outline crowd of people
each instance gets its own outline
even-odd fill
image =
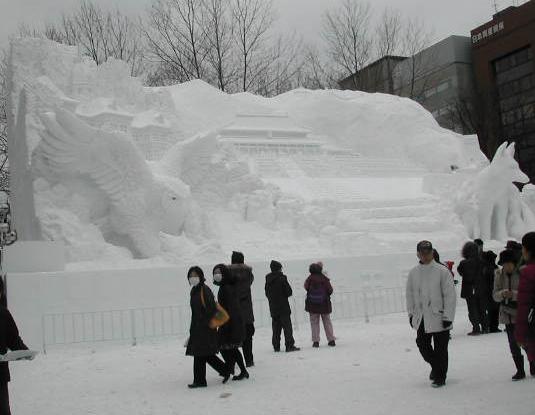
[[[509,241],[496,262],[497,255],[491,251],[483,251],[483,241],[477,240],[466,243],[462,250],[463,259],[457,269],[462,278],[461,297],[466,300],[469,319],[472,325],[470,336],[500,332],[499,325],[504,324],[512,357],[516,367],[516,372],[512,377],[513,382],[526,378],[523,349],[528,358],[530,374],[535,377],[535,232],[529,232],[523,238],[521,244],[515,241]],[[417,331],[416,343],[423,358],[431,367],[430,379],[433,387],[439,388],[445,385],[448,371],[448,346],[456,309],[456,295],[451,270],[437,260],[438,256],[430,241],[421,241],[417,246],[417,255],[420,263],[410,271],[407,282],[406,298],[410,325]]]
[[[484,251],[482,240],[467,242],[462,249],[463,259],[456,270],[462,278],[461,297],[467,301],[469,319],[472,325],[471,336],[500,332],[499,325],[504,325],[516,371],[511,380],[516,381],[526,378],[524,352],[527,356],[530,374],[535,377],[535,231],[524,235],[521,244],[510,240],[499,256],[491,251]],[[216,296],[208,286],[203,270],[198,265],[190,268],[186,276],[191,287],[190,298],[191,315],[190,334],[186,342],[186,354],[193,357],[193,381],[188,388],[206,388],[206,365],[211,366],[222,378],[223,383],[250,379],[249,369],[254,366],[253,339],[255,333],[253,304],[251,290],[254,280],[253,269],[246,264],[243,253],[233,252],[230,265],[218,264],[212,270],[213,285],[219,288]],[[431,367],[430,378],[433,387],[440,388],[446,384],[448,369],[448,346],[451,339],[450,333],[455,317],[457,299],[451,261],[443,265],[438,254],[429,240],[417,243],[418,264],[410,271],[407,281],[406,298],[409,323],[416,332],[416,343],[423,358]],[[298,351],[293,334],[289,298],[294,294],[280,262],[273,260],[270,265],[271,271],[265,278],[265,294],[268,300],[272,323],[272,344],[274,352],[280,352],[283,332],[286,353]],[[304,284],[306,292],[305,309],[310,315],[312,348],[320,347],[320,321],[323,323],[328,346],[336,347],[336,339],[331,321],[333,288],[321,261],[309,265],[309,275]],[[0,354],[4,355],[9,350],[27,350],[13,318],[5,306],[0,306]],[[10,415],[8,387],[10,376],[7,362],[0,362],[0,415]],[[0,277],[0,301],[4,292],[3,281]]]
[[[235,382],[250,378],[248,369],[254,366],[253,345],[253,337],[255,332],[253,307],[251,289],[254,279],[252,268],[244,263],[244,254],[233,251],[230,265],[218,264],[212,270],[213,284],[219,288],[216,296],[206,283],[203,271],[197,266],[190,268],[187,274],[188,281],[191,288],[190,303],[192,312],[189,338],[186,343],[186,354],[194,357],[194,380],[188,387],[193,389],[206,387],[206,364],[210,365],[222,378],[223,383],[227,383],[231,377]],[[272,323],[272,344],[274,352],[281,352],[282,333],[284,333],[285,352],[293,352],[301,350],[295,344],[291,319],[291,310],[289,298],[294,294],[280,262],[273,260],[270,265],[271,272],[265,277],[265,294],[268,300]],[[310,265],[309,270],[310,274],[303,285],[306,292],[305,310],[309,313],[312,333],[312,346],[317,349],[320,344],[320,321],[322,321],[329,346],[334,348],[336,340],[330,316],[332,310],[331,297],[333,289],[329,279],[323,269],[323,264],[319,262]],[[240,370],[239,374],[235,375],[236,364]],[[222,359],[217,356],[220,352]]]
[[[504,325],[516,371],[512,378],[513,382],[526,378],[524,359],[522,349],[526,352],[528,358],[530,374],[535,377],[535,342],[533,330],[535,299],[535,233],[531,232],[525,235],[521,243],[512,240],[507,242],[504,250],[498,255],[491,251],[484,251],[483,241],[479,239],[465,244],[462,250],[463,259],[457,269],[462,279],[461,297],[467,302],[469,320],[472,325],[472,331],[467,335],[476,336],[484,334],[501,332],[499,325]]]

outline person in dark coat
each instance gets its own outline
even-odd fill
[[[245,325],[246,334],[242,348],[245,361],[246,367],[250,367],[254,366],[253,346],[253,337],[255,332],[253,307],[251,289],[254,279],[252,268],[244,263],[244,257],[243,253],[234,251],[231,258],[231,264],[230,269],[233,276],[236,280],[237,291],[243,318]]]
[[[463,259],[458,266],[457,271],[462,278],[461,297],[466,300],[468,308],[469,319],[473,327],[472,332],[468,334],[472,336],[478,335],[487,330],[488,330],[487,315],[482,312],[482,306],[479,300],[478,287],[482,278],[482,262],[480,258],[478,245],[473,242],[468,242],[463,246],[462,253]]]
[[[332,347],[336,346],[332,323],[330,317],[332,310],[331,296],[333,292],[333,289],[329,279],[324,275],[322,265],[319,263],[310,264],[309,270],[310,274],[304,283],[304,287],[307,293],[305,304],[305,311],[309,312],[311,326],[313,347],[319,347],[320,335],[320,318],[323,322],[324,328],[328,341],[328,345]]]
[[[226,363],[229,373],[234,371],[235,363],[240,369],[240,374],[232,378],[236,381],[249,378],[249,374],[246,369],[243,357],[239,349],[242,345],[245,338],[245,327],[242,316],[236,288],[235,280],[227,266],[223,264],[218,264],[213,269],[213,274],[214,284],[219,286],[217,298],[219,303],[227,312],[230,318],[226,324],[220,327],[218,331],[220,351]]]
[[[486,310],[488,318],[488,327],[490,333],[500,333],[499,324],[499,315],[500,305],[494,299],[493,294],[494,280],[496,271],[498,267],[496,264],[497,255],[492,251],[484,251],[481,256],[483,265],[482,270],[482,278],[479,287],[479,295],[483,310]]]
[[[523,348],[527,354],[529,362],[531,376],[535,377],[535,333],[530,329],[529,316],[531,311],[535,305],[535,232],[529,232],[522,238],[523,256],[526,265],[521,269],[521,273],[517,297],[517,312],[515,324],[515,337],[517,341]]]
[[[266,274],[265,293],[269,303],[270,312],[272,319],[272,344],[276,353],[280,351],[281,332],[284,330],[286,352],[291,352],[301,350],[295,344],[293,333],[291,318],[291,310],[288,298],[292,296],[292,289],[286,276],[282,271],[282,264],[273,260],[270,265],[271,273]]]
[[[207,386],[206,377],[206,364],[208,364],[223,377],[224,384],[230,378],[230,374],[224,362],[215,355],[219,352],[218,341],[218,335],[217,330],[209,328],[209,322],[215,315],[217,311],[216,303],[212,291],[205,284],[205,280],[203,272],[199,267],[193,267],[188,271],[187,278],[191,287],[190,299],[191,313],[190,336],[187,343],[186,355],[194,357],[194,379],[193,383],[188,385],[189,388],[199,388]]]
[[[501,323],[505,325],[506,333],[508,338],[509,348],[516,367],[517,371],[512,377],[512,381],[518,381],[525,378],[524,360],[521,349],[514,336],[517,310],[517,305],[518,289],[520,278],[520,272],[517,267],[518,263],[518,259],[514,251],[510,250],[505,250],[500,253],[499,264],[502,268],[498,268],[495,273],[493,296],[495,300],[500,304],[499,318]]]
[[[16,324],[9,310],[4,306],[0,306],[0,354],[6,354],[10,350],[26,350],[28,349],[21,338]],[[0,415],[10,415],[10,410],[8,384],[11,380],[10,376],[9,367],[7,362],[0,362]],[[3,300],[5,295],[4,290],[4,285],[2,277],[0,277],[0,300]]]

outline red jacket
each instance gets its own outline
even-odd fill
[[[531,306],[535,305],[535,263],[531,263],[522,269],[518,290],[517,307],[517,315],[515,325],[515,336],[518,342],[528,346],[528,350],[535,350],[535,340],[528,340],[528,314]]]

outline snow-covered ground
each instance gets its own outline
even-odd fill
[[[302,352],[276,354],[271,351],[269,330],[259,330],[255,338],[256,367],[251,368],[251,380],[222,385],[217,375],[208,368],[209,389],[190,391],[186,386],[192,379],[192,359],[184,355],[183,340],[169,339],[130,347],[123,345],[107,345],[92,349],[54,350],[32,362],[12,364],[11,396],[13,413],[20,415],[71,415],[94,414],[118,415],[231,414],[284,414],[299,415],[333,414],[460,415],[507,414],[524,415],[533,414],[532,396],[535,389],[535,378],[513,384],[509,379],[514,370],[504,333],[472,338],[465,336],[470,326],[461,307],[450,345],[450,369],[447,387],[439,390],[432,389],[428,380],[429,369],[420,357],[414,341],[415,333],[410,329],[405,315],[395,315],[373,319],[369,325],[362,321],[334,322],[339,345],[332,350],[323,344],[319,350],[310,348],[309,327],[301,327],[296,333],[297,344],[303,347]]]

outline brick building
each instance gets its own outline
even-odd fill
[[[520,6],[512,6],[494,15],[492,20],[471,31],[473,68],[476,77],[477,98],[475,112],[482,115],[478,135],[482,149],[490,159],[500,144],[507,140],[516,142],[518,160],[523,171],[530,176],[531,180],[535,181],[535,10],[535,0],[531,0]]]

